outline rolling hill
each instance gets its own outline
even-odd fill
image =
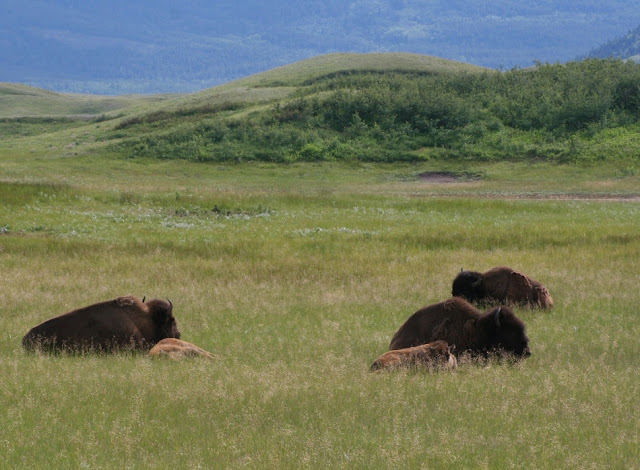
[[[20,84],[0,83],[0,118],[50,117],[91,118],[101,114],[146,102],[159,102],[167,99],[172,95],[161,95],[147,96],[143,95],[119,96],[106,96],[59,93]]]
[[[12,100],[13,118],[4,118],[0,131],[7,145],[27,145],[46,153],[49,147],[73,149],[67,153],[101,153],[112,157],[174,159],[204,162],[264,161],[282,163],[329,160],[394,162],[436,159],[475,160],[543,160],[564,162],[638,158],[638,119],[640,115],[640,65],[618,60],[589,60],[559,64],[543,64],[531,69],[516,69],[504,72],[418,54],[388,53],[380,54],[332,54],[305,60],[192,94],[118,98],[113,101],[98,97],[58,94],[6,85],[7,90],[22,90],[22,94],[4,95]],[[58,116],[47,126],[41,121],[27,121],[16,112],[36,100],[43,116]]]

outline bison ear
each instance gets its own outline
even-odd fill
[[[500,323],[500,317],[501,307],[499,307],[496,311],[494,315],[494,317],[495,323],[497,328],[500,328],[501,324]]]

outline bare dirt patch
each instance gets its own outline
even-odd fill
[[[457,173],[446,171],[431,171],[420,173],[418,176],[421,181],[428,183],[437,183],[444,184],[477,180],[481,179],[481,175],[474,173],[465,172],[461,173]]]

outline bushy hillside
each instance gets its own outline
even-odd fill
[[[309,72],[331,58],[297,64],[292,68],[309,71],[303,78],[286,68],[195,95],[149,111],[119,119],[105,136],[111,150],[124,156],[203,161],[239,161],[254,160],[280,162],[327,160],[410,161],[429,159],[507,160],[530,159],[565,161],[623,158],[638,158],[637,122],[640,117],[640,65],[612,60],[589,60],[565,64],[542,64],[535,68],[498,72],[460,66],[454,62],[439,68],[418,67],[336,68],[332,73],[313,74]]]
[[[428,56],[390,53],[386,54],[335,54],[302,61],[197,93],[185,95],[107,98],[83,95],[67,95],[11,85],[0,88],[8,116],[0,119],[0,137],[3,147],[48,153],[55,148],[71,149],[68,153],[107,153],[112,157],[170,159],[210,162],[262,161],[284,163],[299,161],[379,161],[384,162],[438,160],[473,161],[515,160],[563,162],[640,159],[640,65],[619,60],[592,59],[564,64],[541,64],[533,68],[501,72]],[[34,111],[23,111],[31,105]]]

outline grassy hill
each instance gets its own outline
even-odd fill
[[[167,99],[173,95],[153,95],[149,96],[141,95],[107,96],[59,93],[20,84],[0,83],[0,118],[43,117],[65,117],[83,119],[94,118],[99,115],[108,112],[147,102],[152,102],[156,103]]]
[[[280,67],[242,79],[232,82],[234,84],[241,84],[247,86],[271,86],[275,85],[298,86],[320,77],[333,75],[343,72],[365,72],[369,71],[386,72],[398,71],[434,73],[449,72],[476,72],[489,69],[469,64],[426,55],[406,53],[370,53],[366,54],[348,53],[337,53],[324,55]]]
[[[536,68],[500,72],[424,55],[390,53],[382,54],[332,54],[294,63],[193,94],[111,98],[39,93],[8,96],[15,116],[32,102],[36,115],[65,115],[65,123],[49,127],[14,119],[0,131],[15,149],[25,145],[42,152],[51,146],[73,148],[73,153],[105,152],[114,157],[176,159],[210,162],[264,161],[286,163],[297,161],[377,161],[382,162],[440,160],[473,161],[513,160],[566,162],[608,160],[636,160],[639,154],[638,123],[640,116],[640,65],[613,60],[590,60],[560,64],[541,64]],[[77,116],[91,114],[100,116],[87,123]],[[28,136],[30,140],[19,142],[20,136]]]

